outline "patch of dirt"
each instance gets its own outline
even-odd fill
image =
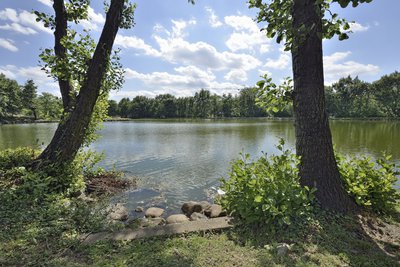
[[[364,231],[368,236],[374,240],[379,247],[389,255],[394,256],[400,256],[400,223],[396,222],[392,222],[388,223],[381,219],[374,216],[364,214],[358,216],[359,222]]]
[[[93,195],[97,196],[114,194],[125,190],[129,188],[136,187],[136,183],[134,180],[130,180],[119,177],[122,175],[111,172],[109,173],[106,172],[101,174],[94,177],[90,177],[86,182],[86,186],[85,193],[89,195]]]

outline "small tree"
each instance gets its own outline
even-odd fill
[[[36,109],[37,109],[36,105],[37,93],[37,87],[34,82],[33,80],[28,80],[22,88],[21,94],[21,98],[22,104],[25,108],[31,111],[33,116],[36,121],[37,119],[37,114]]]
[[[58,81],[62,97],[64,112],[63,118],[58,127],[50,143],[37,159],[33,162],[33,167],[45,166],[60,166],[73,160],[76,154],[83,144],[88,143],[93,140],[93,135],[99,122],[107,116],[107,99],[109,90],[121,87],[123,80],[123,71],[118,61],[118,56],[112,54],[112,48],[119,28],[130,28],[133,24],[133,13],[135,5],[129,4],[129,0],[112,0],[106,8],[107,12],[106,20],[97,45],[86,31],[82,34],[78,34],[67,25],[71,22],[79,23],[81,19],[87,19],[88,9],[90,0],[71,0],[67,3],[62,0],[54,0],[53,8],[56,15],[47,15],[36,10],[37,20],[44,22],[44,26],[54,29],[55,44],[54,49],[45,49],[40,56],[44,64],[43,68]]]

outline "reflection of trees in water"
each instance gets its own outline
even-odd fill
[[[27,124],[23,125],[6,125],[0,126],[0,149],[13,148],[24,146],[31,146],[40,145],[43,143],[47,144],[55,130],[56,124]]]
[[[331,121],[334,143],[339,150],[345,152],[362,152],[371,154],[375,156],[379,156],[384,151],[390,154],[392,154],[395,160],[400,160],[400,122],[396,121]]]

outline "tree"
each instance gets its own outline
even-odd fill
[[[119,114],[118,103],[114,100],[108,100],[108,116],[113,117],[118,115]]]
[[[49,93],[43,92],[37,99],[37,110],[36,110],[38,118],[49,120],[58,120],[61,118],[63,110],[62,103],[61,99]]]
[[[20,95],[21,89],[17,81],[7,78],[4,74],[0,73],[0,118],[19,113],[21,108],[21,104]]]
[[[285,41],[285,50],[292,52],[292,62],[294,86],[292,96],[295,120],[296,152],[300,158],[299,171],[301,185],[316,188],[316,196],[322,207],[341,212],[351,212],[357,210],[356,204],[350,198],[343,187],[334,154],[331,133],[329,126],[325,103],[322,48],[322,38],[331,38],[335,35],[339,35],[339,40],[347,39],[348,35],[342,31],[350,28],[348,23],[337,18],[337,14],[332,14],[329,9],[331,2],[338,2],[342,7],[346,7],[351,1],[354,7],[363,2],[368,2],[372,0],[295,0],[291,1],[277,0],[272,0],[265,3],[261,0],[250,0],[249,5],[260,9],[258,16],[258,22],[268,21],[267,36],[272,38],[277,35],[277,42]],[[326,11],[333,15],[330,19],[324,18]]]
[[[374,92],[378,100],[382,105],[382,109],[384,109],[387,116],[396,117],[400,117],[400,72],[396,71],[389,75],[382,76],[379,80],[373,83]]]
[[[211,100],[211,96],[210,91],[203,89],[199,90],[201,91],[195,93],[194,100],[194,108],[195,116],[201,118],[208,118],[210,114]]]
[[[90,0],[71,0],[66,5],[63,0],[54,0],[53,8],[56,16],[49,16],[43,13],[35,12],[38,21],[44,22],[45,26],[54,29],[55,44],[54,50],[45,49],[40,56],[45,64],[44,68],[58,81],[63,101],[64,115],[50,143],[31,166],[35,168],[50,166],[61,166],[73,160],[76,154],[83,144],[91,140],[90,134],[94,132],[95,119],[100,120],[106,116],[106,107],[108,91],[112,88],[121,86],[123,73],[117,60],[113,61],[112,50],[115,38],[119,28],[130,28],[133,24],[133,13],[135,6],[129,4],[127,0],[112,0],[107,8],[106,20],[97,45],[93,42],[88,33],[79,35],[79,41],[75,40],[77,33],[68,27],[68,22],[77,22],[86,18]]]
[[[21,93],[21,98],[22,104],[24,108],[29,109],[34,117],[35,120],[37,120],[37,114],[36,110],[37,108],[36,106],[37,88],[33,80],[28,80],[23,87]]]

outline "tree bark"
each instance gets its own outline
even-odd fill
[[[321,15],[317,12],[322,9],[316,5],[317,0],[295,0],[293,10],[293,28],[298,29],[305,24],[306,33],[295,33],[292,54],[294,85],[293,99],[295,120],[296,152],[301,159],[299,171],[301,185],[316,188],[316,197],[323,208],[341,212],[352,212],[357,210],[357,206],[350,198],[343,187],[340,175],[334,155],[332,140],[325,103],[323,65],[322,38],[322,28]]]
[[[114,41],[122,19],[122,13],[124,6],[124,0],[112,0],[106,17],[106,21],[94,53],[89,65],[85,81],[77,98],[76,106],[59,125],[50,143],[33,164],[34,169],[42,166],[51,165],[59,165],[64,163],[71,162],[82,145],[90,122],[93,110],[100,93],[101,84],[104,77]],[[67,15],[62,12],[61,16]]]
[[[54,33],[55,41],[54,51],[58,62],[60,62],[66,59],[66,53],[67,49],[61,44],[62,39],[67,36],[67,23],[68,25],[67,12],[64,4],[64,0],[54,0],[53,8],[55,12],[55,29]],[[73,102],[72,87],[68,79],[65,79],[58,77],[58,81],[62,97],[64,112],[68,112],[72,111],[73,106]]]

